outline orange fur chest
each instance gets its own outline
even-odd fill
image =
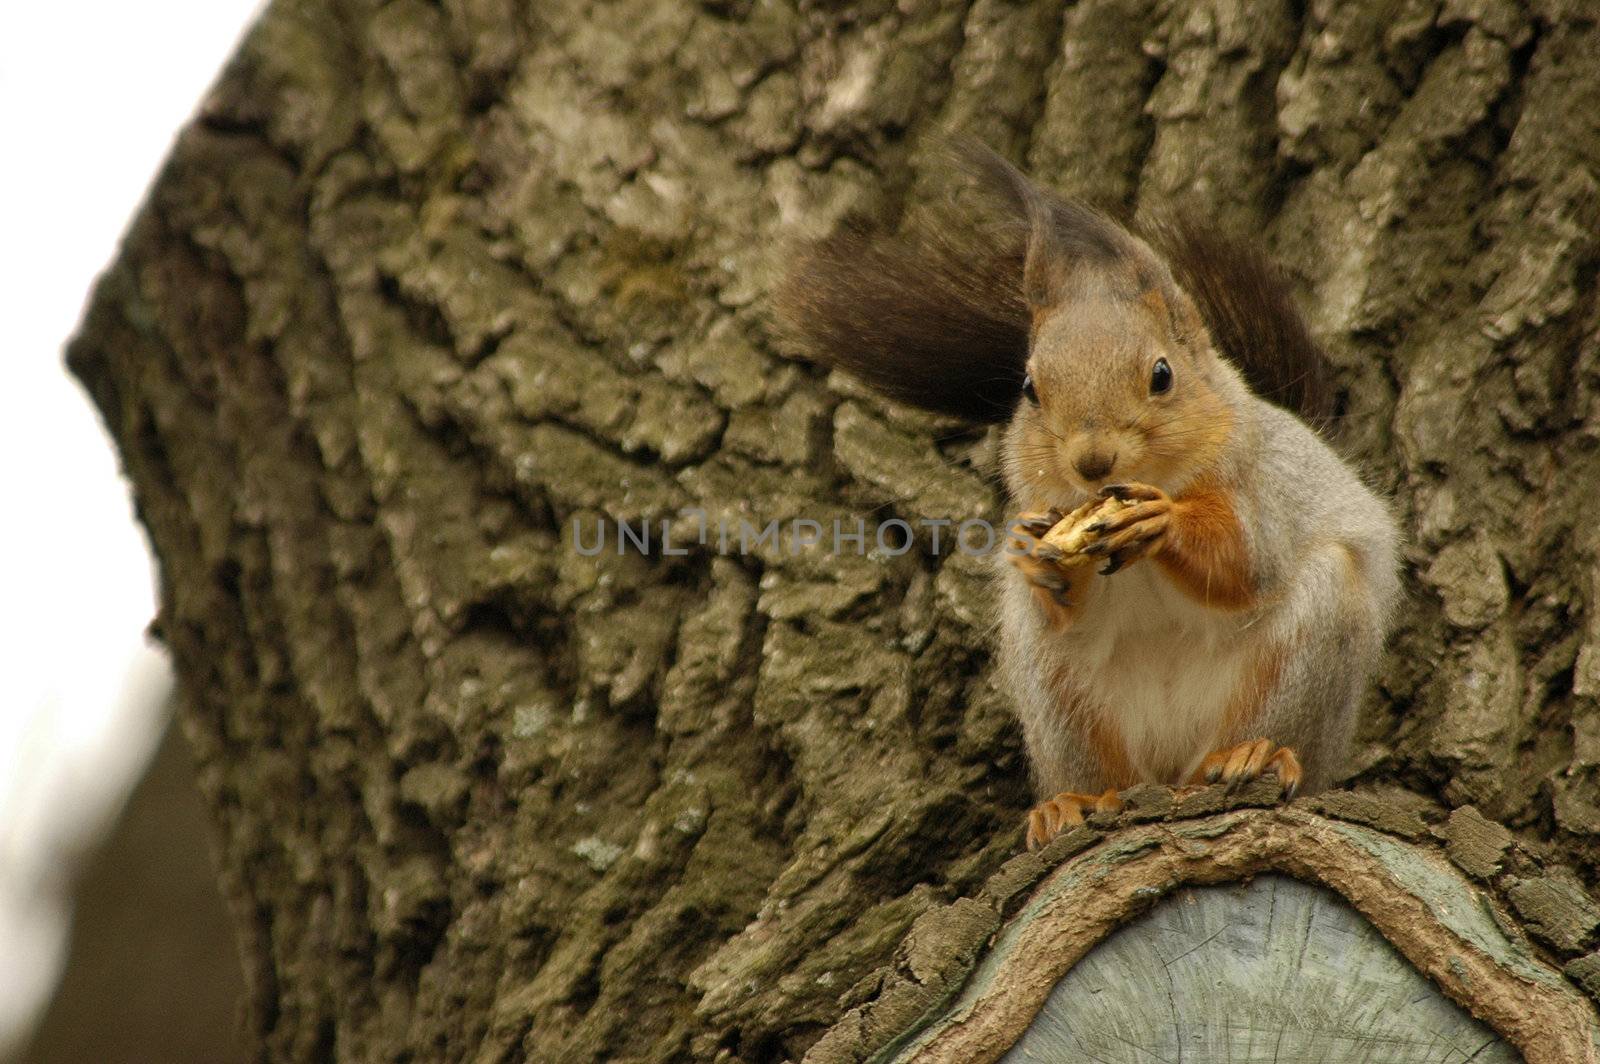
[[[1224,610],[1242,610],[1256,603],[1256,582],[1243,531],[1227,486],[1213,480],[1200,483],[1173,501],[1173,517],[1164,543],[1153,560],[1181,591],[1202,604]]]

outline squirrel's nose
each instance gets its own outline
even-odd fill
[[[1091,451],[1077,458],[1074,463],[1075,467],[1080,475],[1087,481],[1098,481],[1108,476],[1113,469],[1117,455],[1113,453],[1109,454]]]

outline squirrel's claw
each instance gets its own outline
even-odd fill
[[[1269,772],[1275,773],[1281,781],[1285,799],[1292,799],[1301,785],[1304,774],[1298,758],[1291,748],[1278,746],[1268,739],[1262,738],[1217,750],[1208,755],[1191,778],[1191,783],[1224,783],[1233,790]]]
[[[1065,829],[1082,825],[1086,813],[1101,812],[1117,813],[1123,809],[1123,803],[1114,788],[1097,795],[1074,792],[1062,792],[1034,806],[1029,812],[1026,845],[1029,851],[1037,850],[1050,842]]]
[[[1028,579],[1033,585],[1046,591],[1057,605],[1065,608],[1071,606],[1068,597],[1069,582],[1062,574],[1050,567],[1039,566],[1027,571]]]
[[[1143,500],[1098,520],[1089,529],[1097,538],[1082,550],[1085,555],[1108,558],[1108,564],[1100,570],[1101,575],[1110,575],[1156,550],[1164,540],[1170,520],[1172,502],[1160,489],[1144,485],[1112,485],[1123,493],[1119,498],[1139,498]]]
[[[1062,564],[1065,556],[1059,548],[1043,541],[1040,537],[1054,527],[1064,515],[1054,508],[1044,513],[1024,513],[1011,525],[1010,534],[1015,547],[1008,549],[1009,560],[1040,595],[1054,623],[1064,623],[1073,604],[1072,588],[1073,579],[1068,567]]]
[[[1089,527],[1087,531],[1108,535],[1156,522],[1164,527],[1170,516],[1173,502],[1165,496],[1159,495],[1155,498],[1141,501],[1102,518]]]
[[[1164,510],[1159,515],[1107,535],[1093,545],[1091,553],[1116,559],[1117,568],[1146,556],[1159,549],[1165,538],[1168,524],[1167,514]]]
[[[1042,537],[1066,516],[1064,512],[1053,507],[1043,512],[1025,512],[1019,515],[1013,526],[1036,538]]]
[[[1121,501],[1154,501],[1165,497],[1165,493],[1160,489],[1148,484],[1134,482],[1105,485],[1098,493],[1101,498],[1115,498]]]

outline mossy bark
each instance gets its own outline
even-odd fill
[[[161,562],[162,616],[248,962],[254,1032],[270,1059],[774,1060],[802,1055],[851,1004],[869,997],[913,919],[974,890],[1016,850],[1027,791],[1017,735],[990,677],[990,601],[982,561],[916,543],[836,556],[765,540],[743,555],[696,543],[690,507],[731,522],[998,518],[993,438],[896,410],[775,352],[764,307],[786,236],[822,231],[849,209],[897,210],[944,189],[932,159],[948,131],[978,134],[1057,187],[1131,209],[1185,204],[1259,237],[1302,280],[1305,305],[1339,367],[1345,448],[1395,499],[1412,543],[1404,620],[1362,726],[1358,776],[1478,809],[1575,865],[1591,890],[1600,871],[1600,539],[1592,519],[1600,435],[1600,29],[1576,2],[1170,4],[1153,0],[886,2],[833,7],[754,3],[276,0],[183,135],[95,298],[69,356],[112,427]],[[674,521],[678,554],[579,550],[599,521]]]

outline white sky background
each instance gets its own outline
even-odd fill
[[[59,0],[0,5],[0,337],[4,338],[0,401],[0,593],[0,989],[0,1056],[53,984],[64,939],[59,890],[62,857],[113,812],[152,747],[170,681],[165,657],[142,638],[154,610],[151,565],[108,439],[88,400],[62,367],[61,346],[73,329],[94,276],[103,268],[180,125],[191,112],[257,7],[257,0]]]

